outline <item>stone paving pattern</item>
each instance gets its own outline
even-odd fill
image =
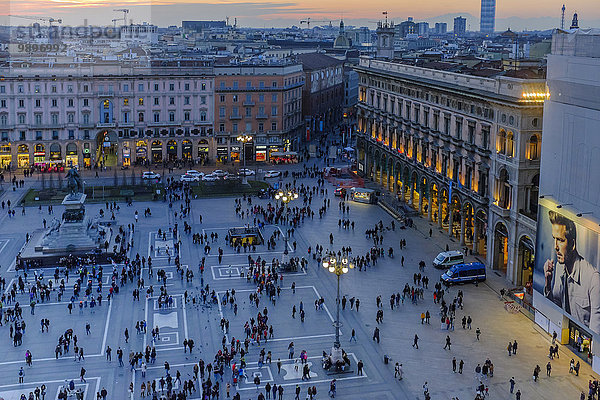
[[[350,374],[338,376],[337,397],[345,399],[422,399],[422,384],[427,380],[432,399],[475,398],[475,366],[489,358],[495,365],[494,377],[487,379],[491,399],[512,399],[508,381],[513,375],[525,399],[579,399],[580,390],[587,390],[588,379],[597,378],[583,361],[579,378],[569,373],[569,361],[573,356],[567,347],[560,346],[560,358],[552,361],[552,377],[546,377],[545,368],[550,338],[524,315],[507,313],[497,293],[506,283],[491,272],[485,284],[454,287],[445,298],[451,300],[460,288],[464,292],[465,308],[457,311],[457,325],[455,331],[440,330],[439,307],[432,302],[432,288],[442,272],[431,268],[432,259],[449,244],[450,248],[458,247],[445,234],[423,219],[416,218],[416,228],[386,232],[383,247],[395,247],[395,259],[386,257],[367,271],[352,270],[341,278],[341,294],[362,300],[359,313],[348,308],[341,312],[342,347],[356,360],[363,359],[365,376]],[[223,335],[218,324],[222,315],[230,320],[230,334],[237,337],[242,335],[241,326],[256,308],[249,306],[247,294],[254,286],[237,275],[248,254],[237,255],[223,243],[226,229],[249,222],[234,215],[234,198],[192,200],[192,213],[187,219],[194,232],[219,232],[219,240],[208,258],[203,280],[220,293],[234,287],[238,292],[239,311],[237,316],[226,306],[182,305],[180,296],[173,310],[155,310],[154,301],[132,301],[132,285],[128,284],[109,304],[105,302],[92,313],[89,307],[68,315],[66,298],[59,302],[54,291],[50,303],[37,305],[31,316],[27,294],[18,294],[27,327],[22,346],[13,347],[7,325],[0,327],[0,397],[13,400],[45,382],[49,399],[55,398],[59,385],[72,378],[86,392],[85,399],[91,400],[102,387],[107,387],[109,399],[139,398],[140,370],[133,374],[127,366],[127,356],[130,350],[142,350],[144,343],[150,343],[150,327],[157,322],[163,327],[156,364],[149,365],[146,380],[159,379],[164,373],[165,359],[186,378],[191,377],[192,365],[200,359],[211,362]],[[331,378],[320,366],[320,354],[331,347],[334,338],[332,322],[335,315],[335,276],[322,268],[310,257],[308,272],[284,276],[283,289],[275,307],[267,305],[276,337],[262,346],[273,352],[273,364],[257,368],[258,348],[250,347],[248,373],[260,372],[264,384],[268,380],[285,386],[284,399],[293,399],[295,385],[300,383],[304,399],[307,385],[300,380],[287,356],[288,342],[294,340],[297,354],[303,349],[308,351],[313,373],[310,383],[318,388],[317,398],[325,398]],[[364,231],[380,220],[387,226],[393,218],[377,205],[350,203],[350,217],[341,214],[331,185],[326,182],[331,206],[323,219],[308,220],[296,231],[294,239],[298,245],[295,255],[306,256],[307,247],[319,244],[336,250],[351,245],[354,255],[364,254],[373,243],[365,238]],[[9,218],[5,210],[0,210],[0,275],[10,282],[16,275],[13,261],[28,232],[42,228],[42,218],[50,219],[46,208],[28,207],[24,216],[18,206],[15,218]],[[148,255],[157,229],[184,223],[172,213],[180,208],[177,201],[171,210],[163,202],[121,204],[117,217],[121,224],[133,223],[135,209],[141,213],[135,230],[133,254]],[[203,255],[203,246],[192,244],[191,238],[182,233],[182,263],[193,268],[195,275],[192,283],[181,282],[176,276],[168,280],[169,293],[181,295],[187,290],[190,296],[198,295],[200,290],[198,263]],[[412,282],[420,260],[427,262],[425,273],[430,279],[429,287],[418,304],[405,303],[393,311],[389,309],[388,297]],[[68,356],[55,360],[54,348],[59,335],[69,328],[73,329],[85,351],[85,359],[79,362]],[[376,295],[382,295],[384,314],[380,345],[371,340],[375,323]],[[240,382],[241,399],[255,399],[258,393],[251,382]],[[0,200],[15,202],[25,193],[26,187],[15,191],[5,189]],[[267,259],[281,256],[283,241],[271,252],[261,245],[257,252]],[[306,322],[291,318],[292,305],[305,304]],[[196,343],[193,355],[181,351],[186,332]],[[349,218],[357,223],[354,231],[338,229],[338,218]],[[452,356],[465,361],[464,374],[452,373]],[[148,335],[135,334],[135,320],[148,320]],[[506,351],[507,342],[517,339],[519,346],[518,355],[509,357]],[[173,272],[164,254],[154,258],[154,265]],[[463,330],[459,322],[464,314],[473,317],[473,330]],[[404,380],[394,380],[394,365],[397,361],[404,365]],[[315,311],[313,304],[317,295],[325,297],[326,310]],[[543,368],[539,383],[532,382],[532,371],[537,363]],[[420,324],[420,313],[428,310],[432,316],[430,325]],[[120,346],[124,351],[125,367],[118,367],[116,350]],[[50,318],[50,332],[40,332],[40,318]],[[33,353],[33,367],[25,366],[24,356],[26,349]],[[218,246],[224,247],[226,253],[220,266],[215,254]],[[87,384],[80,383],[78,376],[82,365],[86,369]],[[107,362],[104,351],[107,344],[113,348],[112,362]],[[421,338],[419,351],[411,346],[415,332]],[[452,338],[452,350],[443,350],[446,334]],[[87,213],[96,214],[102,205],[87,205]],[[18,369],[25,367],[24,384],[18,384]],[[317,211],[323,199],[315,197],[312,207]],[[348,342],[353,328],[357,331],[357,342]],[[281,374],[277,373],[276,358],[284,362]],[[152,216],[144,219],[142,210],[151,207]],[[125,343],[123,332],[126,327],[130,333],[129,343]],[[407,247],[400,252],[399,239],[406,239]],[[54,216],[61,216],[62,207],[54,205]],[[127,389],[134,378],[136,383],[133,395]],[[91,323],[91,334],[86,336],[85,323]],[[334,234],[334,246],[328,246],[330,232]],[[474,336],[477,326],[482,332],[480,341]],[[297,183],[316,184],[312,179],[302,179]],[[383,364],[383,355],[390,355],[390,364]],[[289,288],[293,281],[297,287],[295,295]],[[405,256],[405,267],[400,266],[400,255]],[[266,205],[267,201],[254,199],[255,203]],[[45,279],[49,279],[53,272],[45,271]],[[434,232],[432,239],[428,234],[430,225]],[[223,384],[220,397],[225,398]],[[105,278],[111,269],[105,267]],[[300,170],[298,165],[288,169]]]

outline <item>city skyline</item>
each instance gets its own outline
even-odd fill
[[[218,19],[223,20],[228,16],[232,24],[237,17],[238,26],[262,28],[281,27],[296,25],[306,27],[300,24],[300,20],[310,17],[314,21],[337,21],[342,18],[348,25],[367,26],[374,27],[376,21],[382,19],[382,11],[388,11],[388,17],[398,23],[411,16],[417,21],[438,22],[446,22],[450,24],[455,16],[461,15],[467,18],[467,31],[479,31],[480,1],[465,1],[455,2],[450,6],[400,4],[390,8],[388,4],[364,4],[357,1],[346,2],[344,10],[327,3],[317,3],[311,0],[304,0],[295,2],[253,1],[234,1],[220,0],[200,3],[194,2],[161,0],[147,3],[131,0],[108,2],[84,2],[77,0],[55,0],[43,4],[35,0],[0,1],[5,15],[0,15],[0,24],[24,25],[29,24],[24,20],[8,17],[8,14],[17,15],[48,16],[63,20],[64,25],[83,25],[85,20],[89,24],[107,26],[112,24],[112,19],[123,17],[112,9],[125,7],[131,10],[127,20],[135,23],[148,22],[161,26],[175,25],[180,26],[183,19]],[[558,27],[560,20],[560,12],[563,2],[559,0],[549,3],[538,1],[528,2],[524,5],[512,0],[498,4],[496,11],[496,31],[502,31],[508,28],[515,30],[544,30]],[[566,4],[566,14],[569,19],[574,12],[578,12],[582,28],[600,26],[600,10],[587,0],[580,0]],[[200,13],[201,17],[189,17]],[[313,26],[324,23],[315,22]]]

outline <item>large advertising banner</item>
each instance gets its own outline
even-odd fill
[[[537,238],[533,288],[560,307],[581,325],[587,327],[596,334],[600,334],[600,238],[598,232],[594,231],[583,225],[583,218],[563,211],[555,204],[544,202],[539,207]]]

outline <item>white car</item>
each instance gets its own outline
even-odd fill
[[[213,174],[207,174],[202,177],[202,181],[213,182],[219,180],[219,177]]]
[[[222,177],[223,177],[229,174],[225,171],[221,170],[216,170],[211,174],[221,178]]]
[[[185,174],[181,176],[180,180],[184,182],[196,182],[200,180],[201,178],[198,176],[194,176],[189,174]]]
[[[142,179],[147,180],[160,180],[161,176],[160,174],[152,172],[143,172],[142,177]]]
[[[265,178],[273,178],[281,176],[281,172],[279,171],[270,170],[265,173]]]
[[[194,170],[189,170],[187,171],[186,171],[185,175],[190,175],[198,178],[201,179],[205,174],[201,172]]]
[[[255,175],[255,172],[256,171],[245,168],[241,168],[243,169],[240,169],[238,175],[243,176],[251,176]]]

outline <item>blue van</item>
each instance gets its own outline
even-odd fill
[[[486,270],[485,265],[479,262],[472,262],[474,263],[458,264],[453,266],[441,276],[441,279],[446,285],[455,284],[484,281],[486,278]]]

